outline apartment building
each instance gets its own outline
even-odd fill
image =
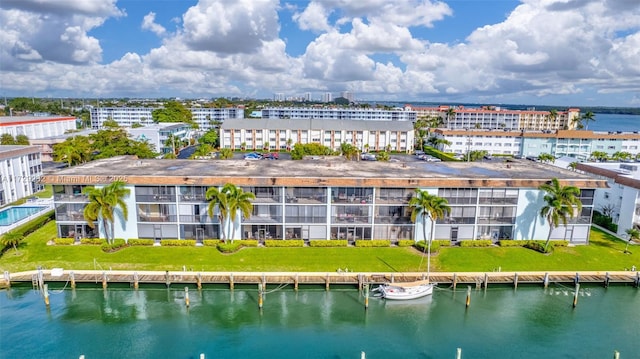
[[[2,116],[0,119],[0,134],[8,134],[14,137],[21,135],[27,136],[30,140],[53,136],[61,135],[70,130],[76,130],[76,118],[69,116]]]
[[[121,126],[126,127],[130,127],[135,124],[146,126],[153,124],[152,113],[156,108],[150,107],[95,107],[90,110],[92,128],[97,129],[101,129],[104,122],[110,119],[115,121]],[[200,130],[205,131],[216,127],[218,122],[222,122],[229,118],[244,118],[244,107],[222,108],[209,108],[195,107],[190,109],[193,119],[198,125]]]
[[[262,119],[292,119],[355,120],[384,121],[405,121],[414,122],[416,119],[416,112],[404,109],[386,110],[375,108],[345,107],[271,107],[262,109]]]
[[[387,150],[403,152],[412,151],[414,140],[413,123],[405,121],[358,121],[321,119],[261,119],[229,119],[221,125],[220,148],[241,149],[257,149],[284,150],[292,148],[295,144],[318,143],[334,150],[340,149],[341,144],[346,142],[355,146],[362,151],[376,151]]]
[[[231,183],[255,195],[251,214],[246,218],[240,215],[229,225],[236,239],[295,239],[312,240],[345,239],[352,241],[359,239],[422,240],[424,231],[431,232],[431,221],[412,223],[409,201],[418,189],[446,198],[451,208],[450,213],[435,222],[435,239],[457,241],[482,239],[495,241],[508,239],[521,240],[547,238],[550,226],[539,214],[545,200],[538,186],[556,177],[564,185],[574,185],[581,189],[582,211],[565,225],[552,229],[551,239],[583,244],[588,242],[595,189],[606,187],[606,181],[563,169],[534,163],[517,162],[512,164],[443,162],[428,164],[421,162],[394,163],[345,161],[340,159],[299,161],[170,160],[140,160],[125,156],[86,163],[43,176],[43,183],[53,185],[58,237],[80,234],[84,237],[103,236],[102,230],[93,231],[82,218],[82,211],[88,200],[83,194],[85,186],[103,186],[115,180],[123,181],[131,194],[124,199],[128,207],[128,217],[116,221],[115,238],[193,239],[201,243],[203,239],[220,238],[221,225],[216,214],[209,216],[206,189]]]
[[[32,195],[37,192],[41,191],[44,187],[39,181],[42,175],[42,167],[40,155],[40,150],[38,146],[0,146],[0,207],[7,204]]]
[[[567,156],[579,159],[588,159],[593,151],[605,152],[610,156],[617,152],[627,152],[635,156],[640,152],[640,133],[597,132],[585,130],[526,131],[490,130],[459,130],[437,129],[431,134],[437,138],[449,141],[452,145],[439,145],[441,150],[458,154],[465,154],[469,151],[486,151],[490,154],[497,154],[527,156],[537,156],[543,153],[551,154],[557,157]]]

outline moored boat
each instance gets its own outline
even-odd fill
[[[385,283],[376,288],[376,291],[380,292],[381,297],[390,300],[410,300],[424,297],[432,294],[434,285],[427,280],[420,281],[403,283]]]

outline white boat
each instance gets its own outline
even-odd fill
[[[374,290],[380,292],[380,297],[390,300],[410,300],[424,297],[432,294],[434,285],[427,280],[402,283],[386,283],[379,286]]]

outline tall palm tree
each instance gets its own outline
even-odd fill
[[[451,211],[447,200],[436,195],[430,194],[426,191],[416,189],[416,195],[409,200],[409,206],[412,207],[411,220],[415,223],[419,216],[421,218],[423,231],[423,240],[428,242],[427,244],[428,250],[427,261],[427,279],[429,279],[431,243],[435,234],[435,223],[437,219],[442,218]],[[428,240],[427,238],[426,227],[427,217],[431,222],[431,232]]]
[[[244,217],[250,217],[253,206],[250,200],[255,198],[254,194],[250,192],[244,192],[244,190],[230,183],[226,183],[221,189],[214,187],[209,188],[205,195],[206,199],[210,201],[208,209],[209,216],[213,217],[216,206],[218,210],[218,217],[220,222],[222,239],[226,242],[230,239],[232,244],[235,236],[235,223],[237,216],[237,212],[240,211]],[[232,226],[232,232],[230,236],[224,231],[228,226]]]
[[[545,203],[540,212],[541,217],[546,218],[549,223],[550,228],[545,245],[545,252],[550,242],[550,237],[553,229],[558,227],[561,221],[566,227],[568,218],[573,218],[576,212],[582,211],[582,205],[580,198],[580,189],[574,186],[562,186],[557,178],[553,178],[550,182],[540,185],[539,189],[545,192],[544,199]],[[577,211],[573,210],[577,208]]]
[[[558,113],[556,109],[553,109],[549,111],[547,126],[547,129],[549,129],[552,127],[551,123],[555,122],[558,116]]]
[[[455,117],[455,113],[456,114],[455,110],[453,107],[449,107],[446,112],[447,124],[449,127],[451,122]]]
[[[235,223],[238,210],[245,218],[250,216],[253,208],[252,199],[255,199],[255,195],[251,192],[246,192],[241,188],[227,182],[223,188],[223,192],[227,193],[228,201],[229,217],[232,227],[232,231],[231,242],[233,243],[235,236]]]
[[[591,122],[595,122],[595,115],[593,112],[589,111],[580,117],[583,123],[584,121],[585,129],[588,129],[588,123]]]
[[[125,183],[121,181],[115,181],[108,185],[100,188],[90,187],[86,187],[83,192],[88,198],[89,202],[85,207],[83,212],[84,218],[88,223],[91,228],[95,228],[95,221],[101,221],[104,229],[106,239],[109,244],[113,243],[115,232],[115,217],[117,209],[119,208],[122,220],[126,221],[128,217],[128,209],[124,199],[130,194],[130,190],[124,187]]]

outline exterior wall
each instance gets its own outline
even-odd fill
[[[430,236],[432,229],[428,219],[424,228],[421,220],[414,224],[410,222],[411,209],[408,203],[415,192],[413,188],[262,186],[264,187],[243,187],[256,195],[251,216],[243,219],[240,214],[234,223],[225,223],[226,228],[235,227],[234,239],[302,239],[307,240],[330,239],[390,239],[394,241],[401,239],[423,240],[423,230]],[[486,188],[429,188],[423,190],[448,199],[453,212],[436,222],[433,239],[458,241],[463,240],[488,239],[495,242],[502,239],[546,239],[549,227],[545,220],[539,216],[543,194],[536,189]],[[204,198],[207,186],[128,186],[132,193],[126,200],[129,216],[124,224],[116,223],[115,238],[196,239],[219,238],[220,228],[217,217],[210,218],[207,212],[208,204]],[[71,229],[81,232],[84,221],[81,215],[86,199],[82,194],[82,185],[54,185],[59,236],[67,236]],[[586,243],[588,239],[592,198],[585,198],[585,217],[571,222],[567,227],[561,226],[553,231],[551,239],[568,240],[572,243]],[[85,228],[85,235],[98,235],[90,230]]]
[[[189,125],[179,123],[172,123],[168,124],[161,124],[135,128],[126,128],[127,132],[137,140],[147,140],[154,146],[157,151],[163,154],[170,153],[174,150],[170,147],[165,147],[165,143],[169,137],[172,135],[181,141],[190,139],[191,133]]]
[[[152,116],[152,112],[157,108],[149,107],[103,107],[101,108],[92,108],[90,112],[91,116],[91,126],[95,129],[101,129],[105,120],[112,119],[117,122],[120,126],[129,127],[134,124],[153,125]],[[190,108],[194,120],[199,126],[200,130],[206,131],[214,127],[210,121],[223,121],[229,118],[244,118],[244,108]]]
[[[16,201],[22,198],[30,196],[44,188],[39,182],[42,172],[42,168],[40,155],[38,147],[20,146],[0,146],[0,148],[5,147],[10,147],[13,149],[0,151],[0,206]]]
[[[626,186],[623,186],[622,194],[623,202],[621,200],[618,221],[618,229],[617,234],[621,236],[626,235],[626,230],[636,227],[640,227],[640,190]]]
[[[62,135],[67,131],[76,129],[76,118],[72,117],[45,117],[41,118],[33,117],[26,117],[22,119],[19,117],[3,117],[3,121],[0,121],[0,134],[9,134],[15,137],[18,135],[25,135],[30,139],[38,139],[46,137]]]
[[[314,108],[295,107],[291,108],[266,108],[262,110],[262,119],[325,119],[348,120],[376,120],[399,121],[414,121],[417,119],[415,111],[405,110],[386,110],[374,109],[352,108]]]
[[[378,151],[385,150],[388,144],[392,151],[407,151],[412,149],[414,140],[414,131],[365,131],[335,130],[293,129],[284,130],[262,129],[255,130],[251,129],[223,129],[220,138],[220,148],[241,149],[243,142],[247,149],[262,150],[267,142],[270,150],[284,150],[298,143],[304,144],[313,143],[318,143],[336,150],[340,149],[340,145],[345,142],[350,143],[362,150]]]

